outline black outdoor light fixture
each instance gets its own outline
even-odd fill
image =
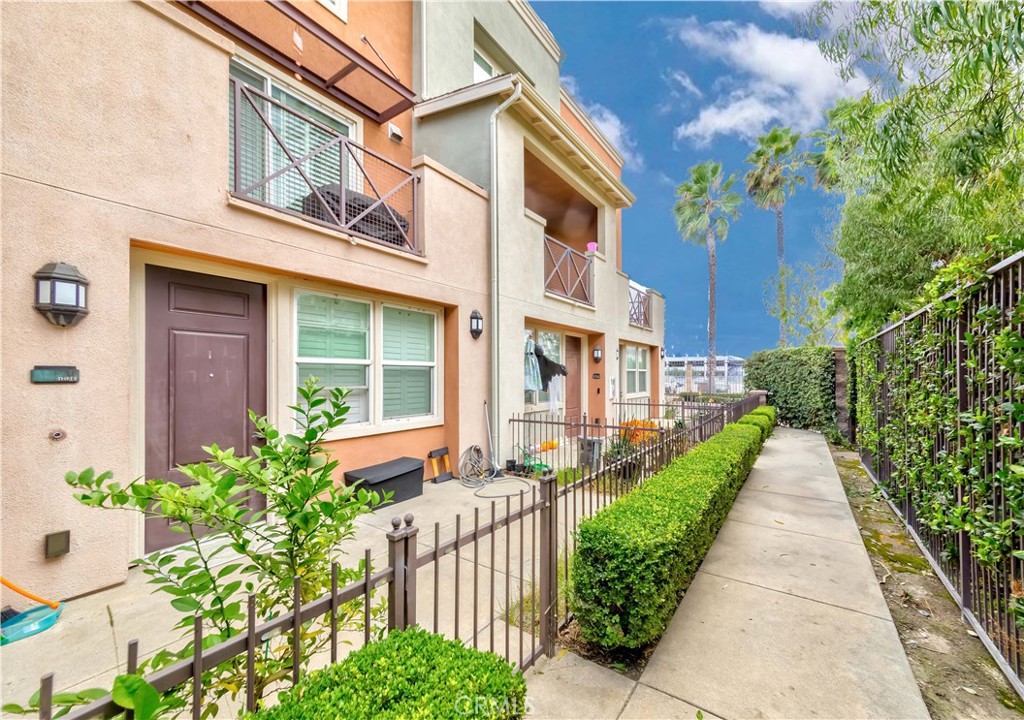
[[[86,289],[89,282],[74,266],[61,262],[46,264],[33,275],[35,282],[35,300],[34,307],[53,324],[63,327],[76,325],[88,312],[86,298]]]
[[[603,354],[602,349],[600,345],[596,345],[593,349],[593,354],[592,352],[594,363],[598,364],[601,362]]]
[[[473,310],[470,315],[470,333],[473,339],[478,339],[481,335],[483,331],[483,315],[477,310]]]

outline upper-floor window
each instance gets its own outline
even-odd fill
[[[254,96],[255,106],[244,106],[239,118],[240,138],[237,159],[235,149],[234,92],[229,93],[229,141],[231,149],[229,164],[229,186],[235,184],[235,163],[240,162],[239,191],[261,181],[299,158],[310,157],[306,161],[281,173],[254,191],[256,198],[275,206],[302,212],[303,204],[310,192],[310,184],[302,177],[303,171],[315,187],[338,182],[342,148],[338,144],[319,150],[338,134],[350,137],[355,133],[353,123],[305,99],[272,77],[236,60],[231,61],[230,74],[235,80],[258,91],[262,96]]]
[[[415,214],[415,173],[352,140],[358,127],[356,122],[278,79],[275,73],[258,70],[259,65],[232,60],[230,67],[229,102],[229,187],[234,197],[255,202],[395,248],[416,251]]]
[[[473,57],[473,80],[474,84],[490,79],[500,74],[497,70],[495,64],[488,55],[478,48],[475,47]]]
[[[347,13],[348,9],[348,0],[319,0],[319,2],[330,10],[336,16],[343,21],[347,23],[348,19]]]

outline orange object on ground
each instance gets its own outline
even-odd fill
[[[59,603],[51,601],[36,595],[20,587],[2,576],[0,576],[0,583],[17,593],[29,599],[46,605],[53,609],[58,609]]]

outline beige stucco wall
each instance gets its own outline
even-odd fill
[[[618,223],[615,208],[597,189],[515,111],[508,111],[499,118],[499,216],[499,279],[501,348],[498,355],[501,384],[498,411],[502,420],[498,444],[504,457],[512,457],[511,438],[505,420],[524,409],[523,329],[525,324],[546,326],[581,336],[586,377],[582,387],[594,386],[590,373],[600,372],[601,401],[595,404],[596,394],[584,393],[584,411],[592,418],[607,419],[616,415],[612,404],[622,389],[619,366],[615,359],[615,350],[622,341],[655,348],[654,363],[664,339],[664,302],[659,294],[652,295],[652,329],[640,328],[629,324],[628,276],[616,269]],[[598,207],[598,232],[599,252],[593,256],[593,307],[568,301],[545,292],[543,223],[532,213],[524,209],[523,148],[527,148]],[[604,334],[604,359],[599,366],[592,366],[589,336]]]
[[[4,575],[40,593],[64,599],[124,580],[129,559],[141,553],[141,528],[134,516],[79,507],[62,480],[65,470],[90,466],[112,469],[122,481],[142,473],[143,333],[139,267],[147,260],[268,283],[270,415],[284,417],[283,406],[291,398],[287,290],[295,285],[366,290],[442,308],[486,309],[487,196],[441,170],[421,164],[425,258],[415,258],[228,200],[228,63],[232,47],[173,8],[164,11],[185,27],[139,3],[16,3],[4,7],[3,78],[3,238],[1,303],[6,313],[3,320],[0,459]],[[90,315],[76,328],[56,329],[32,308],[32,272],[55,259],[75,264],[90,280]],[[450,445],[484,436],[481,412],[488,370],[486,341],[472,341],[461,315],[455,329],[460,391],[446,402],[464,419]],[[76,385],[30,385],[28,371],[35,364],[78,365],[83,380]],[[42,535],[60,529],[72,530],[72,553],[44,562]],[[55,428],[67,433],[59,443],[48,438]]]
[[[541,95],[554,107],[558,107],[560,87],[559,73],[560,50],[541,41],[538,34],[549,33],[529,7],[522,11],[536,23],[533,28],[509,0],[464,0],[456,2],[417,1],[414,5],[414,45],[413,64],[416,81],[415,91],[423,98],[433,98],[473,84],[473,50],[476,43],[499,64],[500,73],[522,72],[529,77]]]

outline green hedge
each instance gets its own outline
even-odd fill
[[[782,348],[754,353],[745,363],[745,384],[748,389],[768,390],[768,402],[777,409],[779,423],[790,427],[813,429],[825,432],[833,432],[836,422],[835,383],[835,364],[834,349],[830,347],[802,347],[798,348]]]
[[[757,408],[749,413],[746,417],[753,415],[762,415],[770,419],[772,429],[774,429],[777,422],[777,414],[775,408],[769,405],[765,405]]]
[[[638,648],[651,642],[662,635],[678,604],[682,591],[687,587],[729,511],[764,442],[759,427],[734,422],[629,493],[578,526],[576,551],[572,558],[569,602],[585,639],[600,646]]]
[[[772,419],[766,414],[752,412],[736,421],[738,424],[754,426],[758,428],[761,434],[762,442],[767,440],[771,434],[774,427]]]
[[[526,686],[522,674],[497,655],[476,650],[417,627],[390,633],[384,640],[366,645],[335,665],[310,673],[294,688],[282,694],[279,705],[259,711],[252,720],[417,720],[436,718],[483,718],[506,720],[523,718],[526,708]]]

